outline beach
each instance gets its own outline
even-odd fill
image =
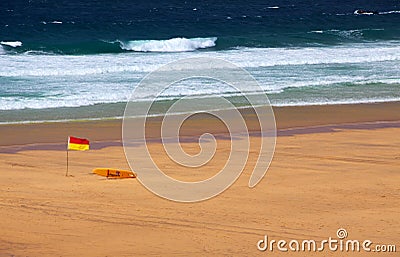
[[[250,155],[243,173],[231,187],[214,198],[196,203],[179,203],[163,199],[150,192],[136,179],[114,180],[94,175],[90,172],[97,167],[111,167],[129,170],[121,142],[121,120],[59,122],[0,125],[0,217],[0,256],[189,256],[217,255],[222,256],[251,256],[258,255],[281,256],[285,254],[277,250],[260,252],[256,243],[267,235],[270,240],[314,240],[319,242],[330,237],[336,238],[337,229],[344,228],[348,233],[347,239],[370,240],[375,244],[395,244],[399,248],[400,225],[398,219],[400,212],[400,174],[398,170],[400,163],[400,102],[370,104],[274,107],[278,133],[275,154],[268,172],[256,187],[248,188],[248,180],[257,159],[257,149],[260,139],[251,113],[244,111],[250,130],[256,132],[250,136],[251,146]],[[163,146],[158,140],[159,119],[154,119],[150,124],[150,141],[148,146],[156,163],[166,168],[168,176],[185,181],[197,181],[212,176],[217,169],[224,166],[231,141],[217,137],[217,154],[210,164],[198,169],[186,170],[174,164],[160,151]],[[69,176],[65,177],[66,167],[66,139],[71,135],[90,138],[92,150],[84,152],[69,152]],[[224,131],[212,125],[213,121],[206,118],[200,118],[187,126],[183,133],[186,138],[198,138],[198,123],[209,125],[213,133],[224,135]],[[296,252],[295,256],[365,256],[366,252],[334,252],[326,249],[322,252]],[[182,143],[182,148],[194,154],[199,149],[196,140],[188,140]],[[396,256],[396,253],[380,253],[380,256]]]

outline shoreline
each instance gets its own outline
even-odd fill
[[[385,103],[349,104],[344,105],[300,106],[273,107],[276,123],[278,137],[279,136],[330,131],[337,129],[355,128],[362,129],[376,128],[378,123],[378,127],[399,127],[400,121],[400,102],[389,102]],[[120,142],[122,137],[122,119],[104,119],[106,120],[55,122],[12,124],[4,124],[0,125],[0,133],[8,136],[0,138],[0,149],[12,146],[16,147],[29,145],[42,144],[65,144],[66,139],[69,135],[73,135],[88,138],[93,142],[99,143],[104,142],[112,145],[114,144],[109,142]],[[210,129],[206,131],[215,134],[226,134],[227,130],[220,124],[215,123],[209,116],[201,116],[190,121],[188,126],[184,125],[185,129],[181,130],[181,136],[192,137],[207,132],[199,128],[206,123]],[[259,130],[258,122],[252,109],[248,108],[240,110],[245,119],[250,132],[256,135]],[[160,138],[160,131],[161,117],[150,117],[146,132],[149,139],[156,139]],[[28,149],[35,149],[35,147],[28,147]]]
[[[112,116],[89,118],[73,118],[63,119],[41,120],[34,120],[12,121],[0,121],[0,127],[2,126],[34,124],[46,124],[59,123],[82,122],[91,122],[114,121],[118,121],[124,119],[123,114],[118,116]],[[329,108],[341,106],[345,107],[362,105],[360,106],[369,105],[380,105],[384,104],[395,105],[400,104],[400,100],[387,101],[367,102],[332,103],[324,104],[316,104],[294,105],[270,105],[274,110],[287,109],[292,109],[301,108],[299,109],[308,108],[312,109],[315,108]],[[164,116],[160,114],[154,114],[147,116],[152,119]],[[237,108],[242,111],[252,108],[238,106]],[[81,108],[79,107],[60,107],[63,108]],[[112,103],[110,104],[121,104],[122,102]],[[92,107],[96,105],[88,106],[80,106],[83,107]],[[26,109],[16,110],[15,111],[25,111]],[[32,109],[38,111],[43,109]],[[12,111],[14,110],[4,110],[7,111]]]

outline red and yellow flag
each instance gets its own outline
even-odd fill
[[[81,138],[74,137],[70,136],[69,138],[68,136],[68,145],[67,149],[69,150],[73,150],[82,151],[89,150],[89,140]]]

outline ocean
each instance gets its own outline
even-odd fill
[[[18,0],[0,2],[0,123],[10,123],[117,118],[123,115],[126,102],[136,85],[150,72],[172,61],[193,57],[212,57],[227,60],[246,70],[255,77],[274,106],[316,105],[400,101],[400,2],[396,0],[368,1],[289,1],[285,0],[265,1],[136,1],[119,0],[113,1],[76,1]],[[169,91],[159,98],[160,103],[174,101],[182,96],[199,97],[222,95],[232,100],[239,94],[228,87],[215,86],[207,81],[197,81]],[[155,97],[149,88],[148,95],[140,96],[144,100]]]

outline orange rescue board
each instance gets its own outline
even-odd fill
[[[131,171],[122,170],[109,168],[97,168],[93,170],[93,174],[94,172],[95,174],[109,178],[114,178],[118,179],[123,178],[136,178],[136,173],[135,173]]]

